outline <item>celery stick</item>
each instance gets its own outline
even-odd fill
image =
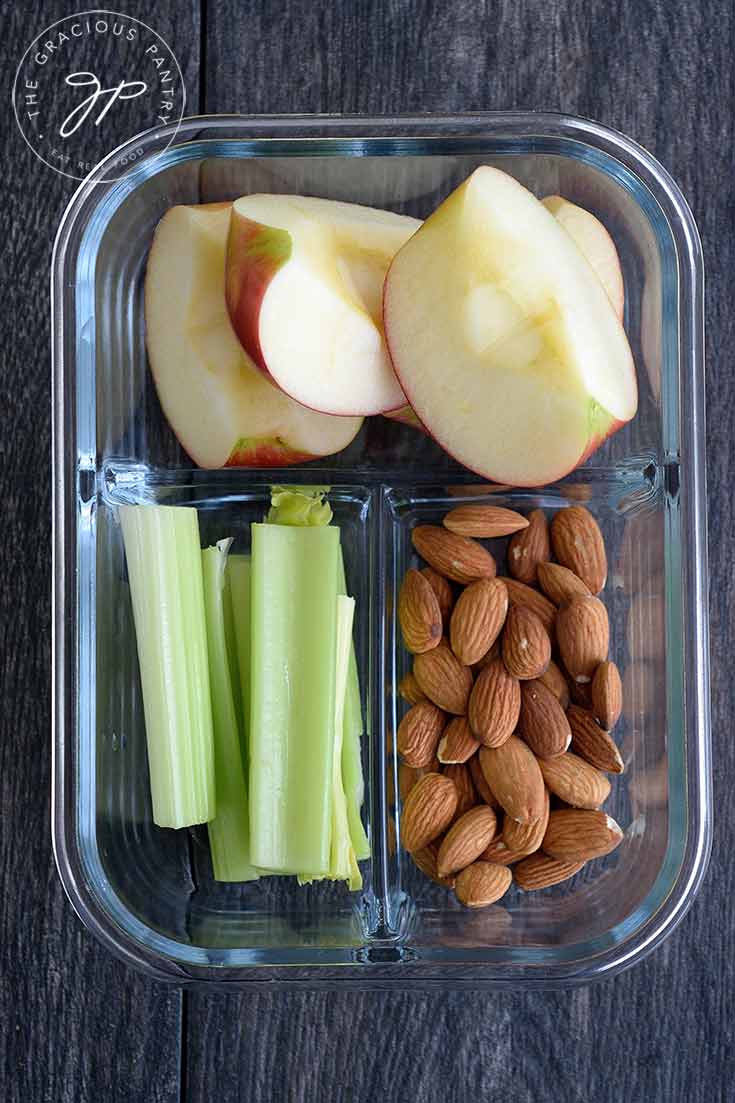
[[[345,707],[352,642],[352,632],[355,604],[354,599],[341,595],[337,595],[337,649],[335,691],[335,729],[332,782],[333,802],[330,865],[330,878],[334,880],[348,880],[350,890],[356,890],[362,887],[362,879],[352,843],[348,813],[348,805],[342,779],[343,742],[345,733]]]
[[[202,552],[202,561],[214,738],[216,802],[216,816],[207,824],[215,881],[246,881],[256,879],[259,875],[250,862],[248,802],[230,663],[227,647],[225,612],[225,565],[231,540],[224,540]]]
[[[332,760],[334,740],[337,563],[340,536],[338,527],[295,527],[272,524],[252,524],[252,534],[250,767],[251,860],[258,867],[281,872],[327,876],[330,860]]]
[[[200,544],[197,512],[193,508],[144,505],[119,507],[132,599],[143,697],[154,822],[159,826],[179,828],[210,820],[215,813],[213,736]]]
[[[332,508],[324,498],[330,488],[317,486],[274,486],[271,491],[271,506],[266,519],[267,523],[304,527],[328,525],[332,519]]]
[[[342,749],[342,776],[347,805],[347,811],[352,843],[357,859],[362,860],[370,857],[370,846],[362,823],[360,811],[364,800],[364,782],[361,757],[361,738],[364,731],[359,680],[354,645],[351,637],[344,712],[344,727]],[[341,548],[338,563],[338,594],[347,595],[347,589],[343,556]]]
[[[250,677],[251,633],[250,614],[251,588],[251,561],[249,556],[230,554],[227,560],[226,579],[229,584],[231,611],[236,645],[237,664],[239,675],[239,695],[242,723],[240,731],[243,762],[247,771],[248,761],[248,736],[250,721]]]

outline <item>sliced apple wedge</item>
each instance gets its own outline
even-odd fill
[[[382,288],[386,270],[395,253],[421,225],[417,220],[380,210],[323,199],[282,195],[249,195],[234,202],[227,252],[226,297],[232,323],[241,343],[258,367],[289,396],[309,408],[336,415],[370,415],[398,409],[406,400],[387,354],[382,329]]]
[[[571,237],[592,268],[605,290],[618,318],[622,323],[624,311],[624,282],[618,253],[613,240],[606,228],[592,213],[555,194],[540,201],[550,211]]]
[[[254,365],[240,344],[230,322],[224,295],[226,247],[230,221],[231,203],[177,207],[170,209],[157,226],[148,261],[145,284],[146,338],[150,365],[164,412],[182,446],[198,465],[209,469],[224,466],[284,466],[335,453],[346,447],[360,430],[362,418],[331,417],[302,407],[271,384]]]
[[[409,402],[428,431],[457,460],[480,475],[500,483],[535,486],[557,480],[581,463],[606,437],[635,414],[637,403],[635,370],[625,333],[607,296],[578,247],[552,214],[517,181],[497,169],[481,166],[433,214],[395,256],[385,281],[384,304],[385,333],[393,363]]]

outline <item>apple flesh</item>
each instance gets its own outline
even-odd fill
[[[382,290],[385,273],[395,253],[421,225],[417,220],[385,211],[323,199],[285,195],[249,195],[234,202],[227,249],[226,300],[234,330],[252,361],[284,392],[306,407],[335,415],[372,415],[404,407],[406,400],[388,357],[382,330]]]
[[[587,261],[605,290],[618,319],[622,322],[624,313],[624,282],[618,253],[613,240],[606,228],[594,215],[560,196],[555,195],[541,199],[542,203],[565,229]]]
[[[339,452],[351,442],[362,425],[362,418],[332,417],[303,408],[267,381],[245,353],[230,323],[224,295],[226,249],[231,213],[230,202],[197,206],[178,206],[170,209],[158,224],[148,260],[145,284],[146,337],[150,366],[164,412],[183,448],[200,467],[211,468],[226,466],[286,466]]]
[[[488,479],[509,485],[538,486],[559,479],[581,463],[607,436],[635,415],[637,400],[635,369],[625,333],[606,293],[567,231],[529,191],[502,171],[486,166],[477,169],[431,216],[396,255],[387,274],[384,293],[385,333],[393,363],[409,402],[430,434],[460,463]]]

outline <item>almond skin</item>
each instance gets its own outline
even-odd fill
[[[623,834],[618,824],[605,812],[597,810],[563,809],[551,812],[542,846],[545,853],[554,858],[571,861],[585,861],[608,854],[617,847],[622,840]]]
[[[591,687],[592,710],[604,729],[609,732],[613,729],[619,718],[622,710],[622,681],[616,664],[610,661],[605,661],[600,664],[594,674]]]
[[[503,632],[502,647],[503,661],[510,675],[520,680],[527,680],[537,678],[547,669],[551,658],[551,643],[548,633],[539,618],[531,609],[521,606],[515,606],[509,611]]]
[[[451,613],[454,602],[454,592],[451,584],[446,578],[431,567],[425,567],[419,572],[429,582],[436,596],[441,613],[444,627],[448,627]]]
[[[472,780],[479,799],[490,806],[496,811],[500,810],[500,805],[490,789],[485,778],[480,761],[479,755],[475,754],[467,763]]]
[[[488,907],[503,896],[510,886],[512,879],[511,871],[505,867],[482,861],[477,861],[460,872],[456,878],[455,891],[458,900],[468,908]]]
[[[441,774],[427,773],[414,785],[404,803],[401,819],[401,836],[404,848],[410,852],[415,852],[424,848],[444,832],[451,822],[457,808],[457,791],[451,779]]]
[[[471,671],[458,660],[445,640],[442,640],[438,646],[427,652],[416,656],[414,664],[414,674],[419,687],[429,700],[445,711],[453,714],[462,715],[467,711],[468,702],[473,680]]]
[[[569,752],[552,758],[538,760],[547,788],[571,807],[585,809],[598,809],[610,794],[610,783],[603,773],[573,753]]]
[[[574,572],[559,564],[553,563],[541,563],[538,568],[538,581],[545,594],[555,605],[560,606],[578,596],[592,596],[588,587]]]
[[[414,767],[424,767],[429,765],[436,756],[437,747],[446,723],[446,716],[441,710],[429,701],[424,701],[416,704],[407,712],[400,722],[396,737],[397,749],[407,765]]]
[[[521,694],[519,682],[508,673],[502,660],[496,658],[479,675],[472,689],[469,701],[468,718],[473,733],[479,742],[489,747],[497,747],[506,741],[515,730],[520,712]]]
[[[537,679],[556,696],[565,711],[568,707],[570,698],[569,687],[565,676],[561,670],[553,660],[551,660],[545,672]]]
[[[437,646],[442,637],[442,615],[436,595],[428,580],[417,570],[411,569],[406,572],[400,591],[398,602],[398,617],[405,647],[411,652],[417,654],[426,652]]]
[[[398,782],[400,799],[404,802],[411,790],[420,779],[428,773],[440,773],[440,765],[437,759],[433,759],[431,763],[426,767],[417,768],[408,766],[406,763],[400,763],[398,769]]]
[[[571,678],[580,685],[590,683],[599,664],[606,660],[609,647],[609,623],[607,611],[603,603],[595,597],[577,597],[560,609],[557,617],[556,628],[557,640],[562,660]]]
[[[527,519],[517,512],[499,506],[476,504],[457,506],[445,516],[443,524],[451,532],[468,537],[489,539],[506,536],[527,528],[529,523]]]
[[[426,696],[421,690],[412,671],[404,676],[399,683],[398,688],[399,695],[410,705],[416,704],[423,700],[426,700]]]
[[[623,772],[624,764],[619,751],[612,737],[598,725],[591,712],[576,705],[571,705],[566,713],[572,733],[572,751],[598,769],[606,772],[619,774]]]
[[[477,795],[469,768],[467,764],[450,764],[443,767],[442,771],[444,776],[451,780],[455,787],[457,795],[457,803],[453,819],[457,819],[471,809],[477,802]]]
[[[574,876],[584,865],[585,861],[568,861],[552,858],[540,851],[524,859],[517,865],[513,872],[514,880],[522,890],[526,892],[540,890],[560,883]]]
[[[516,736],[511,736],[503,745],[495,748],[482,747],[479,752],[481,766],[487,783],[493,794],[508,815],[522,823],[540,819],[545,813],[547,796],[542,774],[536,757],[524,742]]]
[[[553,639],[557,610],[554,604],[538,591],[515,579],[509,578],[503,578],[507,590],[510,607],[520,606],[528,608],[538,616],[552,639]]]
[[[521,707],[518,729],[524,740],[535,754],[540,757],[549,757],[563,753],[568,749],[572,737],[569,723],[562,707],[555,695],[541,682],[536,680],[521,683]]]
[[[440,845],[437,860],[437,872],[442,878],[457,872],[474,862],[490,843],[497,830],[497,819],[494,811],[486,805],[477,805],[456,820],[444,837]]]
[[[437,756],[441,764],[459,764],[467,762],[476,752],[481,744],[473,736],[468,722],[465,717],[456,717],[450,721],[444,730],[438,745]]]
[[[527,851],[517,851],[508,847],[502,835],[496,835],[484,852],[480,856],[480,860],[486,861],[500,865],[509,866],[519,861],[527,856]]]
[[[471,584],[464,589],[457,601],[451,616],[450,629],[450,640],[452,649],[461,662],[468,666],[480,661],[491,648],[504,625],[508,608],[508,595],[504,583],[498,579],[487,580],[483,579]]]
[[[508,571],[515,579],[530,585],[537,583],[537,569],[540,564],[548,562],[551,558],[549,528],[546,517],[541,509],[533,510],[528,519],[528,527],[515,535],[510,541],[507,556]]]
[[[574,506],[559,511],[554,517],[551,527],[551,536],[555,556],[559,563],[573,571],[585,584],[592,594],[598,594],[604,587],[607,576],[607,561],[604,543],[598,524],[589,511],[581,506]]]
[[[507,815],[504,817],[502,834],[503,840],[510,851],[526,854],[534,853],[540,847],[546,832],[550,810],[549,797],[547,792],[546,796],[544,813],[540,818],[526,823],[520,823]]]
[[[447,578],[465,585],[480,578],[494,578],[496,573],[495,560],[483,546],[470,538],[458,535],[438,526],[422,525],[413,528],[411,535],[413,545],[418,554],[432,567]]]
[[[415,852],[411,855],[413,861],[419,870],[427,877],[436,883],[447,888],[454,888],[455,882],[454,876],[440,877],[437,870],[437,858],[439,850],[439,844],[436,840],[422,849]]]

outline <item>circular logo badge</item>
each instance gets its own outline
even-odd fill
[[[117,147],[151,127],[175,123],[169,143],[173,140],[184,112],[185,92],[180,66],[169,46],[151,27],[129,16],[105,10],[92,10],[64,18],[37,35],[24,54],[17,71],[13,88],[13,108],[22,136],[40,160],[61,174],[80,181],[88,176]],[[144,150],[128,149],[125,154],[105,165],[97,180],[117,180]]]

